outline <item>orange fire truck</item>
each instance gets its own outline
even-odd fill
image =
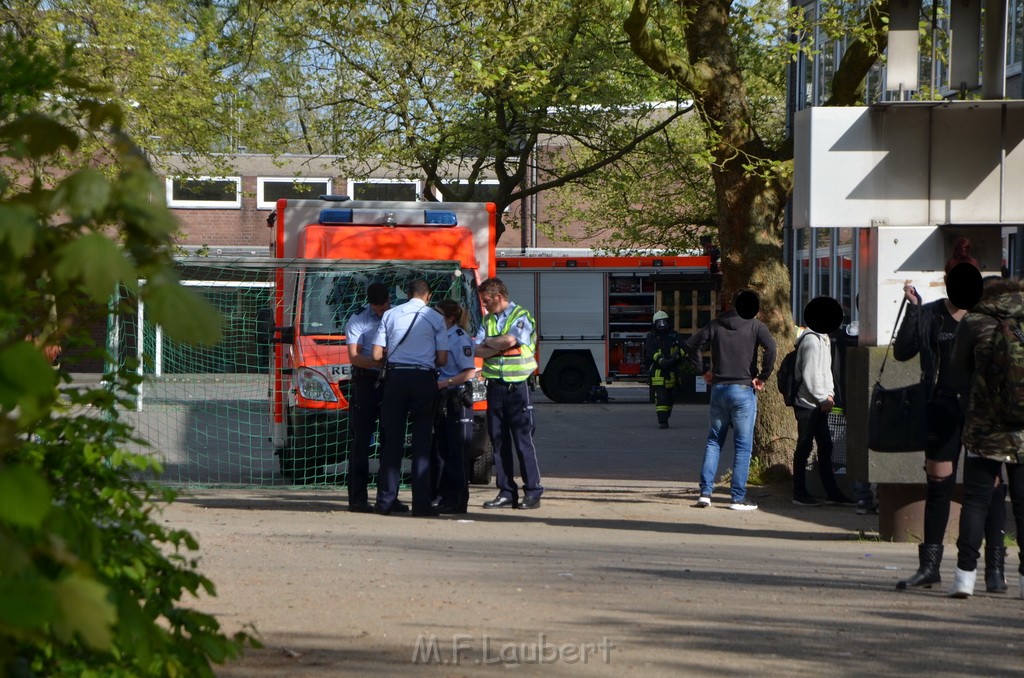
[[[344,463],[349,442],[347,417],[351,369],[344,332],[348,318],[364,306],[366,287],[373,282],[385,283],[391,291],[393,304],[405,302],[405,283],[420,277],[428,281],[435,298],[451,297],[462,303],[469,313],[472,333],[483,319],[476,285],[494,271],[496,207],[491,203],[457,203],[350,201],[344,196],[324,196],[319,200],[278,200],[273,224],[275,236],[272,248],[275,260],[274,285],[271,367],[271,439],[284,474],[301,483],[323,476],[327,467]],[[472,481],[488,482],[492,463],[485,422],[486,398],[482,381],[473,385],[474,441],[466,456]]]
[[[711,259],[707,256],[665,256],[646,254],[631,256],[598,256],[587,250],[499,250],[496,260],[496,274],[508,287],[511,299],[533,311],[538,324],[539,380],[543,393],[555,402],[583,402],[601,381],[644,380],[642,361],[643,342],[655,310],[667,310],[676,329],[687,336],[711,320],[717,309],[717,278],[711,272]]]

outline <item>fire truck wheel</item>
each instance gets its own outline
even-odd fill
[[[492,479],[493,457],[490,453],[479,456],[471,462],[468,475],[470,483],[476,485],[489,485]]]
[[[314,437],[307,434],[303,426],[288,425],[288,441],[283,449],[279,450],[279,455],[281,471],[284,476],[297,484],[315,483],[317,474],[322,472],[323,463],[319,457],[320,453],[314,443]]]
[[[545,368],[541,382],[541,387],[544,394],[553,401],[561,403],[584,403],[591,390],[599,381],[592,363],[592,359],[576,354],[564,354],[552,358]]]
[[[315,468],[305,456],[305,450],[290,445],[278,451],[282,475],[291,480],[297,484],[304,484],[312,482]]]

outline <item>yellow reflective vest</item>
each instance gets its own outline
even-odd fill
[[[502,327],[498,327],[496,314],[487,314],[484,319],[484,324],[486,337],[491,337],[509,334],[515,322],[524,317],[531,323],[532,330],[529,343],[516,346],[483,361],[483,378],[488,379],[498,379],[508,382],[524,382],[537,368],[536,353],[536,325],[530,313],[524,307],[516,305],[506,319]]]

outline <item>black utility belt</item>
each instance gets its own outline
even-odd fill
[[[430,372],[436,371],[436,368],[426,366],[409,364],[389,363],[387,365],[387,370],[409,370],[432,371]]]
[[[526,382],[526,380],[518,381],[508,381],[501,379],[485,379],[487,386],[494,385],[511,386],[515,386]]]

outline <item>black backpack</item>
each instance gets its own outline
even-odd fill
[[[794,406],[796,397],[800,384],[800,379],[796,371],[796,367],[797,351],[800,343],[806,335],[806,333],[797,340],[794,349],[785,355],[781,362],[777,371],[777,386],[783,397],[785,405],[790,407]]]

